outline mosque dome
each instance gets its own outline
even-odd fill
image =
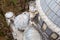
[[[58,33],[59,35],[60,33],[60,0],[36,0],[36,4],[38,5],[36,5],[41,17],[43,20],[44,22],[45,20],[45,22],[52,31],[53,29],[53,31]]]
[[[48,18],[55,24],[59,27],[60,27],[60,2],[59,4],[60,1],[58,0],[41,0],[41,5],[42,9]]]

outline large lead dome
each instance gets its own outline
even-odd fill
[[[41,1],[41,6],[44,12],[49,19],[55,24],[60,27],[60,0],[41,0],[40,3]]]
[[[47,25],[51,30],[59,34],[60,36],[60,0],[36,0],[36,6],[39,12],[40,16],[40,17]]]

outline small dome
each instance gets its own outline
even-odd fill
[[[5,15],[6,18],[10,18],[14,15],[13,12],[7,12]]]
[[[37,10],[36,7],[36,3],[34,1],[30,1],[29,6],[29,11],[31,12],[35,12]]]
[[[29,14],[30,13],[24,12],[23,13],[19,15],[16,17],[15,17],[14,21],[15,27],[21,30],[24,30],[27,26],[29,22],[29,17],[30,19]]]
[[[26,29],[24,32],[24,38],[23,36],[24,39],[22,40],[42,40],[42,37],[39,33],[34,27],[33,25],[31,28],[31,26],[27,28]]]

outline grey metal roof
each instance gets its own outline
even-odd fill
[[[60,0],[40,0],[41,6],[43,11],[50,20],[59,27],[60,27]]]

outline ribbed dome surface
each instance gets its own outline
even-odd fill
[[[59,27],[60,27],[60,0],[40,0],[41,7],[43,11],[50,20]]]

